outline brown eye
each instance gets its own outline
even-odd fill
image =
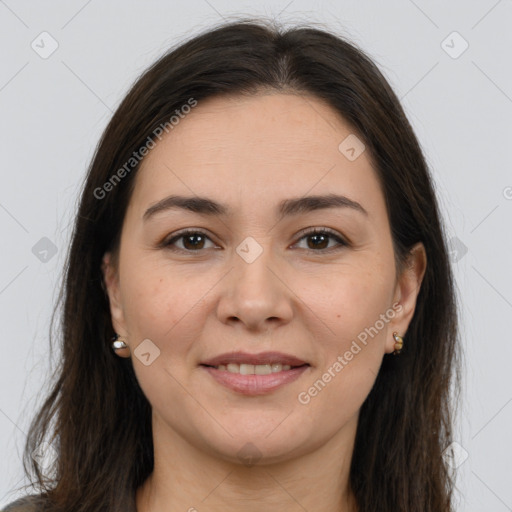
[[[207,240],[211,241],[208,236],[204,232],[200,231],[195,231],[189,230],[181,233],[173,237],[169,240],[163,243],[163,246],[172,250],[184,251],[193,252],[197,252],[205,248],[205,244]],[[182,246],[176,245],[177,241],[182,241]]]
[[[300,240],[308,239],[306,250],[309,250],[318,252],[335,250],[343,246],[349,245],[336,233],[328,229],[324,228],[318,229],[318,228],[303,234]],[[335,241],[336,245],[329,247],[329,243],[331,240]]]
[[[299,240],[308,239],[306,250],[314,252],[329,252],[349,245],[339,234],[327,228],[317,228],[304,233]],[[202,231],[192,230],[188,230],[177,234],[167,241],[162,242],[162,247],[178,252],[200,252],[204,249],[209,248],[204,245],[209,241],[215,246],[207,234]],[[328,246],[332,241],[336,242],[334,246]]]

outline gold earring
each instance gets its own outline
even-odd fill
[[[393,336],[395,341],[395,347],[394,345],[395,351],[394,349],[393,355],[399,355],[403,346],[403,338],[400,336],[399,336],[397,332],[393,332]]]

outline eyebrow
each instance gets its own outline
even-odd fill
[[[361,204],[342,195],[329,194],[327,195],[319,195],[307,196],[299,198],[286,199],[280,202],[277,209],[277,214],[281,217],[297,215],[323,209],[334,208],[349,208],[368,216],[368,213]],[[148,208],[143,215],[143,221],[147,221],[156,214],[165,211],[173,209],[181,209],[204,215],[215,216],[229,216],[232,210],[227,206],[205,197],[191,197],[175,195],[171,195],[162,199]]]

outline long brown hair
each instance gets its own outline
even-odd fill
[[[23,459],[24,468],[50,512],[99,512],[133,510],[135,491],[153,471],[151,407],[138,384],[130,359],[118,358],[112,352],[111,339],[114,334],[101,269],[102,257],[106,251],[118,252],[121,228],[139,165],[125,166],[153,133],[192,98],[199,103],[209,97],[234,94],[254,94],[263,89],[310,94],[325,101],[350,124],[369,150],[385,196],[398,268],[402,268],[410,248],[420,240],[425,246],[428,264],[401,356],[385,355],[376,382],[361,408],[349,479],[361,512],[451,512],[455,477],[442,453],[452,440],[455,398],[451,403],[450,393],[460,394],[460,372],[456,298],[444,231],[430,173],[417,139],[394,92],[371,59],[354,44],[326,30],[301,25],[284,31],[275,22],[243,19],[212,27],[168,52],[142,74],[117,109],[102,136],[89,169],[77,213],[58,304],[63,303],[59,332],[61,357],[50,392],[30,426]],[[46,475],[30,455],[44,441],[51,442],[57,453],[53,476]],[[112,181],[112,176],[125,165],[122,179]]]

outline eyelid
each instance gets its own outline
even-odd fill
[[[349,245],[349,241],[340,233],[330,228],[324,227],[309,227],[302,230],[296,235],[299,241],[306,236],[309,236],[317,234],[324,234],[322,233],[329,234],[333,238],[337,240],[341,244],[347,246]],[[325,252],[326,250],[321,251],[312,251],[315,252]]]
[[[337,246],[326,249],[321,249],[317,250],[313,249],[306,249],[306,251],[316,253],[314,252],[323,253],[330,252],[350,245],[350,242],[342,235],[338,232],[330,228],[324,227],[310,227],[305,228],[295,235],[298,240],[292,245],[295,245],[308,236],[312,236],[316,234],[327,234],[339,244]],[[175,252],[189,253],[200,253],[205,251],[200,249],[196,251],[172,247],[173,243],[185,236],[195,234],[201,235],[207,238],[213,243],[215,243],[208,231],[202,228],[185,228],[183,229],[171,234],[171,236],[165,238],[159,245],[160,248],[168,249]]]
[[[183,237],[194,234],[198,234],[203,236],[207,238],[214,243],[215,243],[210,233],[202,228],[185,228],[173,233],[169,236],[166,236],[160,244],[158,244],[159,248],[174,250],[177,252],[184,252],[189,253],[198,252],[196,253],[203,252],[200,250],[196,251],[186,250],[178,248],[171,248],[172,244]]]
[[[292,248],[302,242],[302,240],[315,235],[320,234],[327,236],[329,240],[328,245],[334,240],[335,241],[335,245],[331,247],[314,249],[307,248],[298,248],[301,249],[313,257],[327,257],[351,246],[345,237],[336,231],[325,227],[315,227],[313,228],[307,228],[296,235],[298,239],[292,246]]]

